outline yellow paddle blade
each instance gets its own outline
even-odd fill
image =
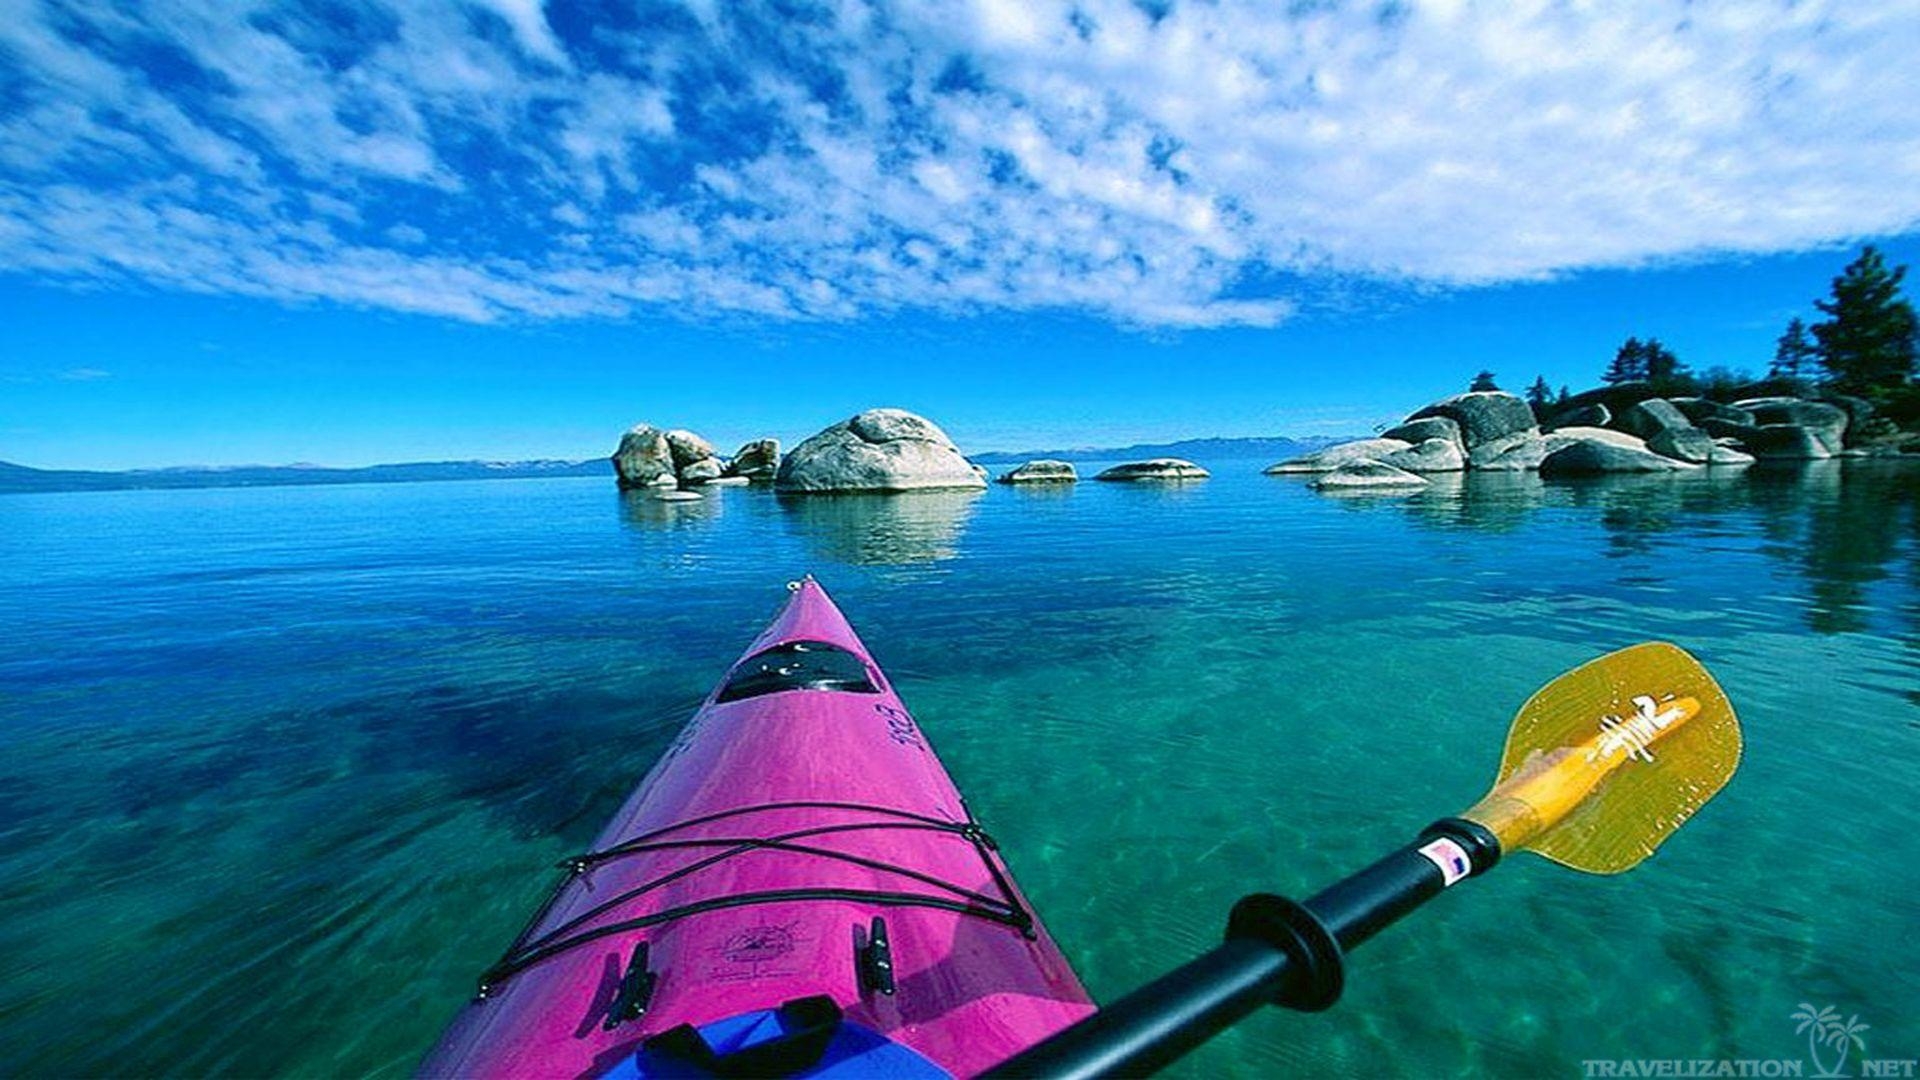
[[[1572,670],[1532,695],[1512,725],[1493,791],[1461,816],[1485,825],[1500,839],[1503,851],[1530,850],[1576,870],[1605,874],[1624,872],[1641,862],[1728,782],[1741,756],[1741,734],[1733,709],[1712,676],[1689,654],[1672,644],[1651,642],[1617,651]]]

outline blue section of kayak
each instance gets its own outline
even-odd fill
[[[951,1074],[923,1056],[862,1025],[842,1019],[817,1064],[788,1075],[797,1078],[830,1078],[834,1080],[859,1080],[889,1078],[904,1080],[952,1080]],[[785,1033],[777,1010],[769,1009],[740,1014],[711,1022],[697,1029],[708,1045],[721,1057],[782,1037]],[[695,1080],[712,1075],[691,1063],[651,1053],[644,1048],[603,1075],[602,1080]]]

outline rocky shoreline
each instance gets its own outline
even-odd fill
[[[1419,488],[1430,474],[1466,471],[1537,472],[1544,477],[1737,469],[1762,460],[1808,461],[1839,457],[1896,456],[1920,440],[1879,416],[1865,399],[1836,395],[1818,399],[1777,396],[1722,402],[1695,396],[1662,398],[1648,382],[1625,382],[1570,397],[1539,414],[1533,405],[1500,390],[1468,392],[1425,406],[1376,438],[1345,443],[1269,466],[1268,475],[1308,474],[1315,488]]]
[[[1592,390],[1541,409],[1498,389],[1473,391],[1431,403],[1375,437],[1342,443],[1270,465],[1267,475],[1305,475],[1314,489],[1405,491],[1426,487],[1432,475],[1465,472],[1536,472],[1543,478],[1735,470],[1763,461],[1805,461],[1839,457],[1895,456],[1920,449],[1920,434],[1904,432],[1863,399],[1838,395],[1813,398],[1774,396],[1723,402],[1699,396],[1662,397],[1649,382],[1626,382]],[[782,455],[777,438],[755,439],[723,458],[709,441],[688,430],[639,425],[624,433],[612,458],[619,486],[669,500],[695,499],[703,487],[766,483],[788,495],[980,490],[988,485],[987,469],[969,460],[935,422],[900,408],[872,408],[829,426]],[[1120,463],[1094,477],[1105,482],[1172,483],[1206,480],[1209,470],[1184,459],[1165,457]],[[1080,480],[1073,463],[1035,458],[994,478],[1005,485],[1068,485]]]

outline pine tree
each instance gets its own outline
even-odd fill
[[[1543,376],[1538,376],[1525,393],[1525,400],[1535,408],[1536,412],[1552,404],[1554,399],[1552,389]]]
[[[1474,378],[1469,388],[1469,392],[1480,392],[1497,391],[1500,389],[1495,382],[1495,373],[1482,369]]]
[[[1633,381],[1640,381],[1648,378],[1648,364],[1646,346],[1636,337],[1629,337],[1620,347],[1601,378],[1609,385]]]
[[[1695,381],[1686,367],[1673,352],[1655,338],[1649,338],[1643,347],[1644,377],[1662,394],[1691,392],[1695,386]]]
[[[1564,405],[1568,403],[1572,395],[1571,394],[1569,388],[1566,384],[1562,384],[1559,389],[1556,401],[1556,405]]]
[[[1741,396],[1753,396],[1751,393],[1742,395],[1740,391],[1752,387],[1755,381],[1751,372],[1722,365],[1707,367],[1697,378],[1699,394],[1715,401],[1729,402]]]
[[[1808,334],[1806,326],[1800,318],[1793,317],[1777,341],[1774,358],[1768,374],[1770,378],[1786,379],[1796,383],[1810,373],[1811,365],[1818,355],[1818,350]]]
[[[1916,338],[1920,331],[1913,306],[1901,295],[1900,286],[1907,268],[1902,266],[1889,270],[1880,251],[1870,245],[1832,281],[1830,299],[1814,302],[1828,318],[1810,327],[1818,343],[1818,357],[1837,390],[1858,393],[1899,388],[1913,379],[1916,363]]]

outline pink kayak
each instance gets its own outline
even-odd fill
[[[785,609],[724,678],[588,852],[566,863],[570,874],[498,963],[422,1065],[422,1075],[470,1077],[829,1076],[965,1076],[977,1073],[1092,1013],[1093,1005],[901,701],[826,592],[809,577],[795,585]]]

